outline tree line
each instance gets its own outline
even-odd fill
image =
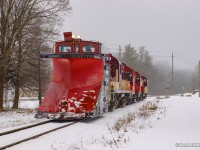
[[[46,0],[0,0],[0,112],[3,111],[4,93],[5,89],[10,88],[14,88],[14,103],[13,108],[18,108],[20,90],[31,89],[38,91],[39,85],[46,86],[49,80],[48,68],[49,62],[44,60],[40,60],[40,54],[42,53],[49,52],[52,48],[51,44],[58,36],[58,29],[62,22],[63,17],[67,14],[71,12],[70,0],[56,0],[52,1]],[[134,47],[129,44],[124,47],[124,51],[120,59],[122,61],[148,78],[149,82],[149,93],[154,95],[161,94],[165,94],[165,86],[171,82],[171,67],[165,63],[153,64],[153,58],[143,46],[136,50]],[[194,89],[198,87],[197,73],[180,70],[181,71],[175,71],[175,80],[174,93],[181,92],[182,89]],[[41,88],[45,90],[45,87]]]
[[[148,78],[148,84],[149,94],[152,95],[166,95],[168,89],[168,94],[176,94],[186,92],[192,92],[193,90],[198,89],[198,67],[194,68],[194,70],[174,70],[174,85],[172,90],[172,69],[171,65],[167,62],[157,62],[153,61],[153,58],[149,53],[147,49],[146,51],[144,46],[142,46],[137,49],[136,49],[130,44],[129,44],[124,47],[124,51],[122,54],[122,58],[119,58],[122,62],[126,64],[135,70],[140,72],[140,73]]]
[[[37,75],[41,73],[42,81],[44,81],[47,77],[47,71],[44,69],[48,62],[44,61],[40,61],[40,52],[46,52],[52,49],[50,44],[58,35],[58,27],[62,24],[62,19],[67,12],[68,14],[71,10],[70,1],[68,0],[56,0],[52,1],[46,0],[0,0],[0,112],[3,111],[4,93],[4,89],[10,87],[14,88],[15,91],[13,108],[18,108],[19,97],[20,89],[31,89],[38,90],[39,79]],[[43,66],[43,70],[41,72],[39,65]]]

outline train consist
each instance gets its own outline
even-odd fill
[[[102,54],[101,49],[102,43],[91,41],[86,41],[79,38],[74,38],[71,32],[64,32],[64,41],[55,42],[55,54],[45,54],[40,57],[45,58],[52,58],[53,62],[53,76],[49,87],[35,117],[38,118],[63,119],[75,118],[76,119],[88,117],[96,117],[114,109],[139,101],[147,97],[147,78],[143,76],[138,72],[127,66],[126,64],[122,63],[115,57],[111,54]]]

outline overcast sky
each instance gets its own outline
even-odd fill
[[[76,35],[81,35],[82,38],[88,40],[98,40],[111,50],[117,52],[118,44],[123,47],[129,43],[137,49],[140,46],[145,46],[155,60],[168,60],[171,66],[171,58],[162,56],[171,56],[172,52],[175,54],[174,64],[176,69],[182,68],[180,69],[194,68],[200,59],[200,0],[71,0],[71,5],[73,9],[71,15],[66,15],[64,25],[61,31],[71,31]]]

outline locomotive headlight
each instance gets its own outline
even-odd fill
[[[82,36],[78,35],[77,38],[80,39],[81,37]]]
[[[72,38],[75,38],[75,35],[72,35]]]

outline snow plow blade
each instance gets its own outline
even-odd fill
[[[68,113],[66,112],[81,113],[92,112],[95,108],[102,82],[103,78],[103,60],[94,58],[84,58],[74,59],[72,58],[68,59],[62,58],[64,59],[53,58],[53,75],[52,80],[43,100],[42,103],[38,109],[38,114],[36,114],[35,118],[47,117],[49,112],[50,114],[55,113]],[[67,105],[64,107],[61,105],[63,97],[66,97]],[[70,103],[74,103],[74,108],[70,107]]]

